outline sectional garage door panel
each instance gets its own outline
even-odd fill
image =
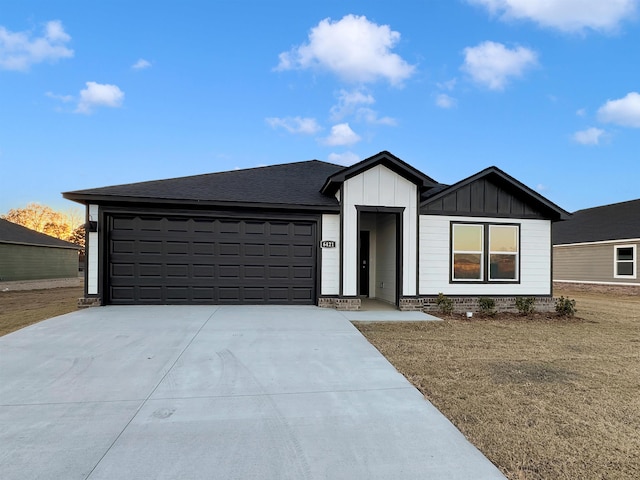
[[[309,304],[315,303],[316,263],[316,223],[311,221],[283,221],[277,220],[192,218],[118,215],[109,218],[108,256],[108,302],[114,304]]]

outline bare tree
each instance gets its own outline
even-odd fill
[[[84,225],[80,219],[81,217],[77,210],[71,210],[67,212],[63,212],[57,211],[48,206],[35,203],[29,203],[26,207],[22,208],[12,209],[6,214],[0,217],[11,222],[18,224],[38,232],[44,233],[50,236],[75,243],[84,247]]]

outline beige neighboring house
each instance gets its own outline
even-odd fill
[[[553,279],[557,282],[640,286],[640,277],[638,273],[640,246],[640,199],[581,210],[574,213],[569,220],[555,224],[553,232]]]

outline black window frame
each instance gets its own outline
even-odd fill
[[[449,284],[492,284],[496,285],[503,284],[520,284],[522,279],[521,262],[522,254],[521,247],[522,243],[521,236],[521,223],[513,222],[482,222],[460,221],[450,221],[449,248]],[[474,280],[458,279],[454,278],[454,229],[455,225],[475,225],[483,227],[483,240],[482,263],[481,267],[482,273],[482,278],[478,280]],[[490,230],[492,226],[509,226],[517,228],[516,279],[490,279],[490,258],[491,254],[490,247]]]

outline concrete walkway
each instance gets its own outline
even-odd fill
[[[3,480],[21,479],[348,479],[497,479],[505,477],[476,449],[379,354],[340,312],[314,307],[188,307],[162,306],[158,307],[107,307],[82,310],[37,324],[0,338],[0,470]]]

